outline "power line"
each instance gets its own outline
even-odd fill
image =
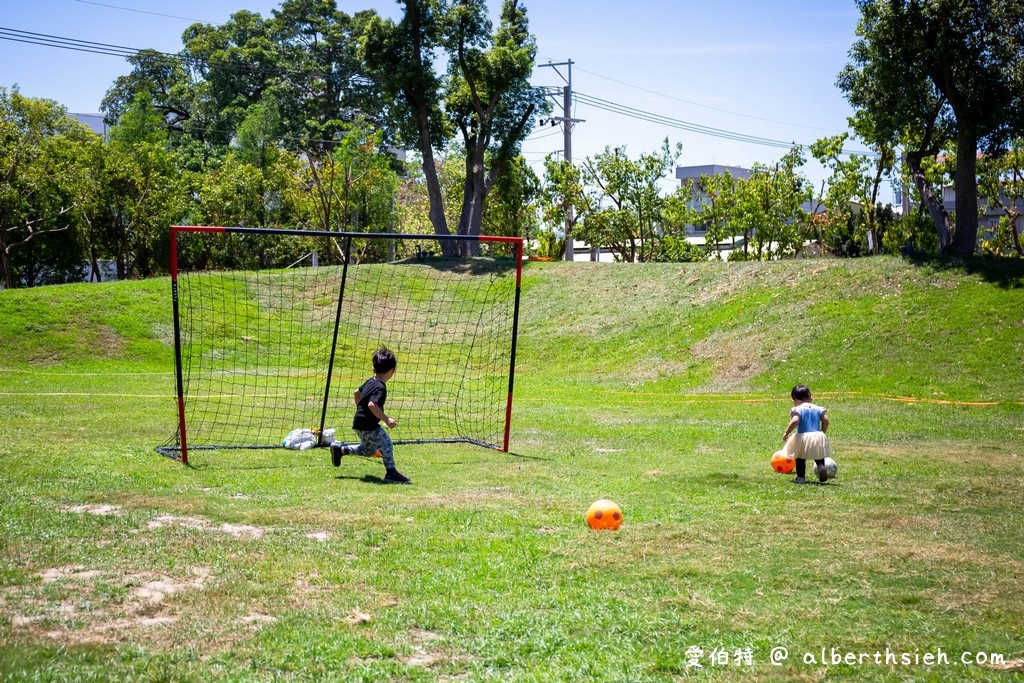
[[[135,48],[68,38],[46,34],[37,33],[4,27],[0,27],[0,39],[5,40],[91,53],[122,57],[131,57],[142,51]],[[171,57],[176,57],[165,53],[159,53]]]
[[[100,54],[125,58],[132,58],[144,53],[160,56],[177,62],[188,68],[197,62],[210,66],[209,58],[163,52],[152,49],[142,49],[32,32],[0,26],[0,40],[4,40],[90,53]],[[284,76],[291,75],[308,76],[313,74],[298,70],[260,65],[238,65],[221,62],[215,66],[226,71],[247,75],[255,74]],[[362,85],[374,84],[367,76],[360,74],[354,80],[359,80]]]
[[[664,126],[733,141],[785,149],[790,149],[798,145],[805,147],[810,146],[792,141],[786,141],[755,136],[697,124],[649,112],[588,95],[576,91],[575,96],[582,104],[613,113]],[[869,156],[873,156],[873,152],[843,149],[842,154],[857,154]]]
[[[815,126],[805,125],[736,112],[721,108],[715,107],[698,102],[648,89],[578,67],[578,70],[606,80],[667,99],[674,100],[695,106],[736,116],[765,122],[778,124],[792,127],[823,131],[835,134],[833,129]]]
[[[197,23],[209,23],[198,19],[173,15],[165,14],[149,11],[108,4],[86,0],[76,0],[80,3],[97,6],[149,15],[182,20]]]

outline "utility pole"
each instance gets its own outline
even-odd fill
[[[553,126],[555,122],[562,122],[564,135],[563,152],[565,161],[572,165],[572,129],[574,124],[585,120],[571,118],[572,92],[571,67],[574,62],[570,59],[565,62],[544,64],[540,66],[552,67],[566,83],[562,90],[562,116],[547,119]],[[567,209],[565,225],[566,242],[564,260],[570,261],[574,260],[574,243],[572,235],[573,215],[573,209],[571,205]],[[567,66],[567,76],[563,76],[556,67]],[[549,96],[554,94],[549,92]]]

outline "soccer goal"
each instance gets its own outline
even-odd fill
[[[388,385],[387,412],[400,422],[390,433],[395,443],[462,442],[508,451],[523,252],[522,238],[351,233],[221,227],[172,226],[171,230],[171,271],[178,420],[176,435],[157,450],[187,463],[190,450],[279,447],[293,429],[310,429],[321,446],[332,428],[340,441],[352,441],[353,392],[372,374],[371,356],[380,345],[390,348],[398,358],[397,372]]]

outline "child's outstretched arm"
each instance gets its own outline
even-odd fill
[[[389,428],[393,428],[397,426],[397,421],[386,415],[376,403],[371,400],[368,404],[368,408],[373,415],[378,419],[384,422]]]
[[[787,441],[792,431],[799,423],[799,416],[794,415],[791,419],[783,435],[783,442]]]

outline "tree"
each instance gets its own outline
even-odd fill
[[[400,140],[419,148],[430,201],[430,219],[437,235],[452,234],[445,214],[443,193],[437,173],[434,150],[446,148],[448,140],[458,132],[465,150],[465,176],[457,233],[479,235],[486,199],[496,179],[518,155],[521,143],[530,131],[532,116],[545,107],[540,93],[529,85],[536,49],[534,38],[529,34],[526,13],[518,0],[504,0],[498,28],[492,32],[485,0],[404,0],[404,14],[398,23],[376,17],[369,22],[361,46],[361,56],[382,87]],[[449,69],[445,78],[438,76],[433,63],[442,50]],[[445,244],[444,248],[452,253],[457,245]]]
[[[599,201],[591,197],[588,209],[577,229],[578,236],[594,247],[606,247],[613,251],[619,259],[630,262],[652,260],[657,252],[657,242],[660,238],[661,212],[665,204],[658,183],[674,165],[683,147],[679,144],[673,149],[666,137],[660,153],[643,154],[635,161],[629,158],[623,147],[615,148],[606,147],[604,151],[584,161],[584,178]]]
[[[882,243],[882,236],[875,209],[881,180],[891,171],[894,159],[891,146],[883,148],[873,161],[866,155],[843,153],[843,147],[850,136],[845,133],[840,135],[820,139],[811,145],[810,150],[815,159],[830,171],[831,175],[823,184],[823,190],[818,196],[818,204],[826,209],[826,218],[814,221],[815,226],[823,228],[825,242],[830,240],[846,226],[854,202],[862,206],[863,224],[873,254],[879,254]]]
[[[114,257],[118,280],[132,277],[145,277],[167,270],[167,227],[182,215],[185,203],[174,152],[169,148],[168,133],[162,114],[154,107],[148,95],[143,93],[138,95],[110,132],[110,141],[107,149],[103,200],[111,222],[109,231],[105,233],[105,251]]]
[[[985,157],[979,161],[979,186],[986,197],[988,206],[1003,212],[992,238],[982,242],[982,252],[1024,257],[1024,247],[1021,242],[1020,227],[1024,217],[1022,209],[1024,205],[1024,139],[1015,139],[1006,153],[996,156]]]
[[[687,261],[692,251],[686,239],[687,226],[698,222],[698,211],[693,205],[694,186],[690,183],[684,183],[664,200],[660,216],[660,224],[662,247],[662,260],[681,260],[673,257],[669,254],[687,255]],[[705,259],[709,252],[709,248],[699,250],[704,254],[700,260]]]
[[[812,192],[809,182],[796,171],[804,162],[800,146],[794,148],[773,165],[754,164],[749,178],[738,182],[737,186],[735,210],[732,218],[736,229],[744,234],[744,257],[759,260],[796,254],[802,248],[805,238],[806,211],[801,206],[811,199]],[[752,256],[749,250],[752,242],[755,250]]]
[[[197,223],[212,225],[235,225],[267,228],[301,224],[295,200],[295,191],[300,182],[300,162],[297,155],[282,148],[279,141],[280,119],[274,99],[269,99],[249,108],[247,117],[239,126],[233,144],[222,159],[211,159],[200,171],[189,174],[190,193],[194,198]]]
[[[443,148],[450,137],[451,129],[442,117],[441,102],[441,80],[433,66],[434,53],[441,45],[444,8],[442,0],[404,0],[403,18],[397,23],[378,17],[370,19],[360,42],[360,56],[370,72],[379,82],[385,102],[391,102],[384,110],[395,128],[397,139],[418,149],[421,156],[421,167],[428,194],[430,223],[438,235],[450,235],[444,210],[443,194],[438,176],[434,148]]]
[[[279,10],[274,10],[270,30],[276,58],[271,71],[266,74],[268,91],[273,95],[282,111],[285,138],[301,140],[301,145],[289,145],[318,153],[331,150],[336,140],[345,135],[356,118],[375,122],[383,106],[379,87],[369,76],[359,54],[360,40],[367,26],[377,15],[371,10],[358,12],[350,16],[337,9],[335,0],[285,0]]]
[[[727,170],[719,174],[702,174],[696,185],[688,184],[681,186],[670,199],[663,215],[669,223],[678,224],[684,228],[690,224],[702,226],[706,230],[705,243],[707,254],[713,249],[716,260],[721,260],[721,252],[719,245],[731,237],[735,245],[735,231],[731,220],[736,208],[737,188],[737,179]],[[696,206],[690,208],[693,201],[695,190],[699,191],[700,200]]]
[[[281,115],[281,138],[289,148],[327,153],[357,115],[374,118],[381,107],[378,89],[363,71],[358,55],[358,41],[366,24],[376,14],[370,10],[350,16],[338,10],[334,0],[286,0],[270,19],[248,11],[235,12],[224,25],[192,24],[182,35],[183,49],[174,56],[145,50],[127,59],[134,67],[130,74],[118,78],[105,96],[101,108],[114,123],[140,92],[148,94],[172,131],[183,134],[171,139],[176,145],[194,139],[217,148],[229,144],[252,105],[273,100]]]
[[[994,150],[1005,142],[1008,133],[1022,121],[1021,62],[1024,58],[1024,6],[1015,0],[856,0],[862,14],[849,62],[837,81],[852,105],[870,122],[871,142],[908,141],[906,160],[935,223],[941,249],[964,255],[975,252],[978,226],[977,155],[980,143]],[[956,223],[953,235],[941,203],[924,181],[919,164],[923,157],[935,156],[946,139],[956,139]]]
[[[153,104],[162,114],[167,126],[179,132],[184,131],[187,123],[197,139],[205,139],[208,130],[218,130],[214,120],[204,121],[199,115],[202,108],[200,86],[203,70],[203,62],[184,51],[176,55],[167,54],[151,50],[142,50],[126,59],[134,67],[128,75],[118,77],[105,95],[100,106],[108,124],[116,124],[121,115],[131,104],[140,93],[148,93]]]
[[[485,0],[457,0],[451,12],[452,32],[448,48],[457,58],[458,69],[450,68],[446,107],[466,147],[466,180],[458,234],[479,235],[485,200],[493,185],[496,177],[507,169],[519,154],[521,144],[532,128],[531,121],[535,112],[542,107],[543,97],[529,82],[536,56],[536,42],[529,33],[526,12],[517,0],[503,0],[498,30],[492,33]]]
[[[584,189],[581,169],[563,159],[557,159],[551,154],[544,159],[545,171],[539,199],[542,219],[546,225],[544,243],[544,255],[550,257],[563,253],[567,239],[575,233],[575,227],[583,216],[591,210],[590,199]],[[559,245],[563,251],[558,252]]]
[[[304,200],[305,212],[316,229],[325,231],[384,232],[392,230],[397,218],[394,201],[400,182],[389,157],[379,152],[382,132],[374,130],[364,122],[357,121],[329,153],[317,154],[306,152],[302,184],[308,191]],[[384,258],[382,254],[370,255],[359,252],[356,258]],[[342,254],[339,250],[334,249],[335,256]]]
[[[504,172],[496,178],[484,212],[482,230],[490,235],[519,236],[529,239],[531,232],[535,232],[538,224],[538,197],[540,193],[540,181],[522,156],[517,156]]]
[[[98,138],[93,132],[67,116],[65,110],[53,101],[24,97],[16,88],[9,91],[0,87],[0,273],[4,287],[10,288],[24,284],[30,286],[47,280],[47,272],[52,273],[57,280],[76,279],[84,262],[78,240],[71,236],[59,236],[59,246],[51,239],[48,245],[31,245],[35,241],[58,232],[74,230],[76,201],[80,194],[77,185],[85,174],[82,160],[85,149]],[[69,265],[66,258],[72,253],[79,267]],[[22,259],[17,259],[19,250],[30,250]]]

